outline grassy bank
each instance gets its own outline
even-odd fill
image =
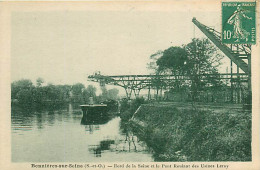
[[[150,148],[154,151],[154,155],[155,161],[251,161],[251,112],[234,112],[226,110],[219,112],[214,112],[214,110],[206,110],[196,109],[196,107],[190,108],[183,108],[181,109],[174,106],[148,105],[146,104],[141,106],[138,112],[134,115],[134,119],[130,119],[132,129],[139,138],[145,141]],[[122,115],[126,114],[130,116],[130,111],[125,111]]]

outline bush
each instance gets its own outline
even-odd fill
[[[121,112],[120,116],[123,121],[126,121],[130,119],[141,104],[147,103],[143,97],[139,98],[137,98],[131,101],[127,99],[125,99],[121,100],[120,105],[121,103],[120,114]]]

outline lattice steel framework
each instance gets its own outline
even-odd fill
[[[231,61],[231,73],[221,74],[214,74],[196,75],[196,77],[203,81],[203,80],[216,79],[226,80],[230,80],[231,84],[231,89],[235,83],[247,82],[248,84],[249,95],[251,96],[251,45],[243,44],[234,44],[236,45],[228,44],[223,44],[221,41],[221,33],[213,29],[202,24],[193,17],[192,21],[221,51],[228,57],[229,57]],[[126,92],[127,97],[130,98],[133,92],[137,97],[141,89],[149,89],[149,94],[151,89],[156,89],[161,88],[172,87],[175,81],[187,81],[191,80],[192,75],[122,75],[106,76],[99,73],[94,73],[96,74],[88,76],[89,81],[99,82],[102,87],[106,84],[112,85],[116,85],[124,88]],[[237,72],[233,73],[232,67],[232,63],[235,63],[237,66]],[[239,73],[239,68],[244,72],[245,73]]]
[[[231,60],[231,71],[230,69],[231,75],[231,79],[235,74],[239,75],[239,69],[241,69],[248,77],[247,84],[248,82],[248,103],[251,104],[252,93],[251,82],[251,45],[249,44],[223,44],[221,40],[221,33],[211,28],[204,25],[194,18],[193,17],[192,21],[215,45]],[[234,62],[237,66],[237,73],[234,74],[232,69],[232,65]],[[235,85],[233,84],[235,83],[231,83],[231,90],[233,86],[241,86],[237,83],[241,83],[238,81]]]
[[[138,96],[141,89],[156,89],[160,88],[173,87],[173,84],[177,81],[190,81],[192,76],[184,75],[121,75],[107,76],[96,73],[96,74],[88,76],[88,80],[91,81],[95,82],[99,82],[102,87],[106,84],[110,85],[114,85],[122,87],[125,89],[127,97],[131,98],[132,92],[133,92],[135,96]],[[212,74],[196,75],[196,77],[203,81],[204,80],[214,79],[229,80],[232,82],[240,81],[241,82],[247,82],[248,77],[246,73],[240,73],[235,75],[229,74]]]

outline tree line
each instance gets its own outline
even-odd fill
[[[34,85],[32,81],[28,79],[22,79],[11,83],[11,100],[13,105],[15,103],[25,107],[42,106],[46,106],[53,105],[51,106],[60,105],[71,102],[72,103],[82,103],[80,104],[88,103],[90,97],[93,97],[95,103],[99,103],[108,100],[116,100],[118,97],[119,90],[114,88],[107,90],[106,88],[102,88],[102,93],[99,95],[96,94],[97,90],[93,85],[88,85],[86,88],[85,85],[81,83],[77,83],[72,85],[55,85],[51,84],[43,85],[44,81],[41,77],[36,80],[36,85]]]

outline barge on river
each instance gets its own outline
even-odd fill
[[[83,117],[81,123],[82,124],[88,125],[89,124],[103,124],[107,122],[108,118],[108,109],[107,104],[89,104],[85,105],[80,105],[81,108],[83,112]]]

